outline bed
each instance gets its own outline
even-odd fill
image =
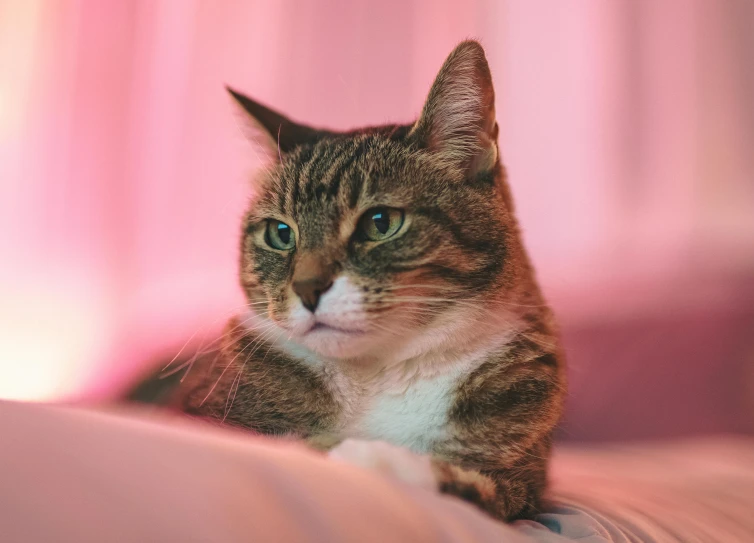
[[[373,542],[601,542],[667,541],[736,543],[754,541],[754,438],[721,437],[648,444],[580,448],[559,447],[552,468],[552,500],[547,511],[535,519],[504,526],[459,500],[387,480],[376,474],[330,460],[293,442],[276,441],[140,409],[88,409],[65,406],[0,402],[0,542],[218,541]]]

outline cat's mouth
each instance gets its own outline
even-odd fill
[[[306,331],[305,335],[321,332],[325,332],[345,334],[352,335],[360,335],[366,332],[362,330],[356,329],[347,329],[335,326],[321,322],[316,322]]]

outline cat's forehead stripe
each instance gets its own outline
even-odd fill
[[[339,161],[344,152],[343,148],[333,146],[330,148],[326,148],[320,153],[320,157],[312,169],[309,179],[301,179],[305,187],[305,197],[309,200],[319,200],[326,194],[328,184],[332,182],[332,171],[334,167]]]
[[[349,170],[353,167],[355,163],[366,150],[367,140],[363,139],[357,143],[350,153],[345,152],[341,154],[341,159],[332,172],[330,181],[331,183],[330,188],[327,196],[334,197],[338,195],[342,179]]]
[[[364,137],[357,139],[322,142],[317,145],[302,148],[292,157],[282,173],[282,181],[280,185],[279,204],[282,211],[293,216],[300,214],[303,208],[310,209],[313,201],[319,204],[328,201],[351,207],[356,205],[362,189],[363,175],[356,171],[364,154],[370,150],[370,138]]]
[[[292,207],[295,209],[306,203],[311,199],[311,195],[308,189],[313,181],[314,182],[321,176],[317,174],[322,165],[328,163],[328,150],[326,146],[320,145],[314,145],[307,154],[307,161],[299,163],[295,176],[294,184],[296,191],[293,196]]]
[[[312,146],[308,146],[303,148],[295,158],[295,161],[291,163],[291,167],[285,169],[291,172],[290,173],[292,188],[290,207],[294,208],[300,200],[302,184],[302,178],[306,178],[313,162],[316,160],[316,147]]]

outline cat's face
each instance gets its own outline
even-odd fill
[[[266,316],[296,342],[316,352],[337,358],[365,355],[389,340],[400,341],[439,321],[444,313],[465,314],[470,300],[495,287],[504,264],[505,216],[491,172],[483,172],[473,179],[461,180],[433,161],[431,155],[379,134],[327,139],[295,149],[269,177],[247,217],[243,243],[242,280],[253,310]]]
[[[259,336],[282,337],[326,357],[353,358],[374,354],[433,330],[448,329],[470,319],[483,319],[483,299],[500,288],[506,265],[506,242],[512,219],[504,204],[502,170],[498,160],[491,83],[481,49],[472,49],[449,56],[417,124],[401,127],[374,128],[345,134],[323,132],[296,125],[279,116],[265,122],[265,114],[273,112],[236,94],[240,102],[270,134],[290,136],[279,144],[278,162],[261,176],[244,223],[241,266],[241,280]],[[474,101],[467,91],[475,87],[479,96]],[[454,92],[456,84],[464,86],[465,94]]]

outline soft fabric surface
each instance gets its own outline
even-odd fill
[[[558,451],[553,468],[554,506],[536,520],[506,525],[495,522],[462,501],[387,481],[375,474],[329,460],[292,443],[280,443],[180,420],[156,419],[143,413],[107,413],[60,407],[0,402],[0,540],[4,542],[233,541],[410,542],[543,542],[668,541],[737,543],[754,541],[754,440],[720,439],[672,444]]]

